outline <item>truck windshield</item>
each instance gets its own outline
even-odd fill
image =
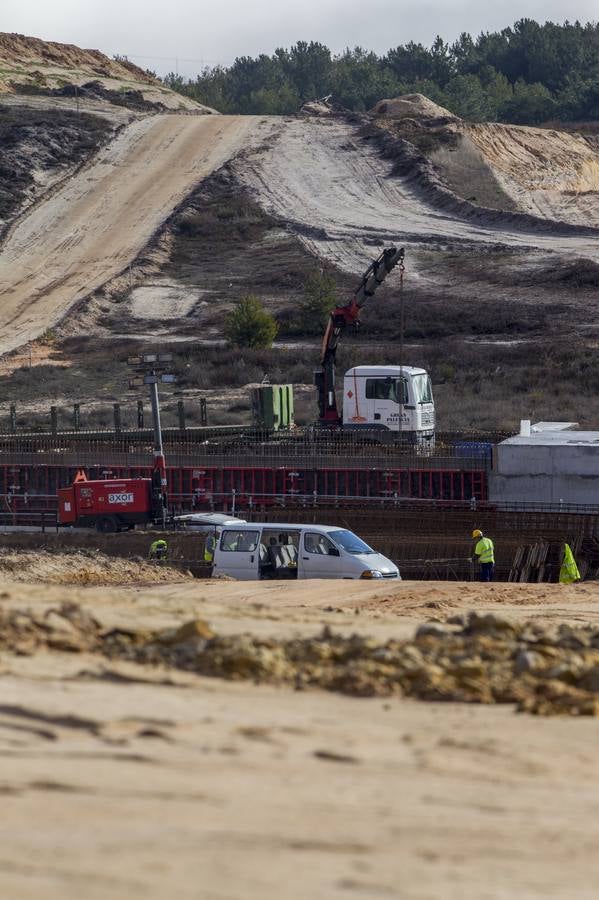
[[[356,554],[369,553],[375,553],[372,549],[355,534],[348,530],[340,530],[329,532],[327,536],[333,540],[338,546],[350,553]]]
[[[425,373],[413,376],[412,382],[413,386],[415,402],[421,404],[433,402],[431,385],[429,375]]]

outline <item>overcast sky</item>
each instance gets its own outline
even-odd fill
[[[158,3],[154,0],[0,0],[0,29],[101,50],[108,55],[123,54],[144,68],[154,69],[160,74],[175,70],[192,77],[205,65],[230,64],[236,56],[270,54],[279,46],[288,47],[300,40],[319,40],[335,52],[358,45],[382,53],[394,46],[412,40],[430,45],[437,33],[450,42],[464,30],[475,35],[482,31],[502,29],[523,16],[542,21],[596,21],[599,17],[599,2],[591,0],[505,0],[487,5],[483,0],[316,0],[296,0],[292,3],[281,0],[169,0]]]

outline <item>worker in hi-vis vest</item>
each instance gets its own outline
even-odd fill
[[[582,579],[571,549],[568,543],[565,543],[563,553],[563,561],[560,568],[559,577],[559,583],[566,584],[570,584]]]
[[[204,561],[209,564],[213,563],[215,549],[219,534],[215,529],[214,533],[208,534],[206,537],[204,551]]]
[[[492,540],[488,537],[484,537],[483,533],[479,528],[472,531],[472,539],[477,541],[474,548],[474,555],[480,565],[480,580],[484,582],[489,582],[492,580],[494,568],[494,545]]]
[[[167,558],[168,548],[167,542],[163,539],[157,539],[150,544],[149,555],[150,559],[158,560]]]

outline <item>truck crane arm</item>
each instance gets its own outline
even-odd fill
[[[338,410],[335,393],[335,367],[337,347],[340,339],[348,325],[358,326],[361,309],[382,283],[395,266],[399,264],[403,271],[404,249],[391,247],[384,250],[378,258],[372,262],[364,273],[360,282],[350,301],[344,305],[334,308],[331,312],[323,339],[319,369],[315,372],[314,381],[317,388],[320,424],[327,426],[337,426],[341,424],[341,417]]]

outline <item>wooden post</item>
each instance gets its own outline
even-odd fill
[[[205,398],[200,398],[200,418],[202,426],[207,426],[207,403]]]
[[[178,409],[178,417],[179,427],[180,431],[185,431],[186,427],[185,418],[185,413],[184,402],[183,400],[179,400],[177,405]]]
[[[137,400],[137,423],[138,429],[144,429],[144,408],[142,400]]]
[[[56,436],[58,429],[58,420],[57,407],[53,405],[50,409],[51,433]]]

